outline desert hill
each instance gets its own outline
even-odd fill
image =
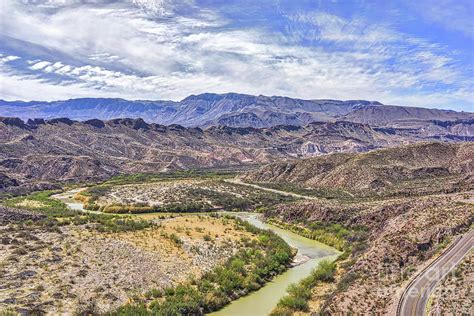
[[[0,118],[0,160],[1,188],[14,187],[25,182],[48,181],[71,181],[106,178],[119,173],[153,172],[199,168],[226,168],[234,166],[259,165],[280,161],[320,156],[330,153],[360,153],[376,149],[423,141],[440,141],[455,142],[464,141],[466,136],[450,134],[451,122],[439,126],[438,134],[430,136],[424,129],[375,128],[370,125],[343,121],[311,123],[305,126],[282,125],[269,128],[235,128],[223,126],[213,126],[206,129],[169,125],[149,124],[141,119],[117,119],[106,121],[95,119],[79,122],[64,118],[47,120],[39,119],[24,121],[18,118]],[[321,158],[324,168],[351,160],[352,155],[340,155]],[[327,184],[345,175],[335,173],[324,179],[307,179],[309,183],[320,181]],[[296,172],[308,162],[289,162]],[[271,165],[264,170],[280,169]],[[360,168],[353,160],[351,168]],[[378,183],[373,177],[371,186]],[[364,185],[355,182],[356,188]],[[446,172],[440,169],[435,172]]]
[[[310,188],[321,188],[340,189],[365,195],[370,192],[382,192],[396,188],[409,195],[410,182],[441,178],[438,184],[452,190],[449,176],[460,177],[465,185],[473,185],[474,159],[474,143],[453,144],[443,143],[418,143],[413,145],[376,150],[366,153],[338,153],[296,161],[274,163],[263,167],[244,176],[245,180],[256,182],[270,182],[291,183]],[[433,181],[429,185],[435,185],[437,181]],[[461,185],[457,181],[455,185]]]

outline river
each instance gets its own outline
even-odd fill
[[[291,246],[298,249],[297,260],[307,260],[291,268],[282,274],[276,277],[259,290],[251,293],[234,301],[220,310],[208,315],[217,316],[237,316],[249,315],[253,316],[268,315],[274,308],[277,304],[280,298],[284,296],[289,285],[298,282],[310,274],[320,261],[325,260],[333,261],[337,258],[340,252],[333,248],[313,240],[306,238],[291,232],[263,222],[256,213],[230,213],[248,221],[255,226],[260,228],[272,230],[281,237]]]
[[[300,263],[295,265],[282,274],[277,276],[260,289],[234,301],[220,310],[208,315],[217,316],[261,316],[268,315],[274,308],[277,304],[280,298],[284,296],[289,285],[298,282],[310,274],[320,261],[325,260],[333,261],[337,258],[340,252],[333,248],[313,240],[303,237],[291,232],[266,223],[261,220],[258,214],[254,213],[240,212],[219,212],[222,213],[237,216],[260,228],[272,230],[287,242],[291,246],[299,250],[295,258]],[[73,195],[81,189],[77,189],[53,196],[67,204],[69,208],[80,211],[85,211],[82,203],[73,199]]]

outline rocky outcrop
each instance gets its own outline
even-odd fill
[[[47,217],[45,215],[25,210],[22,210],[8,207],[0,206],[0,225],[7,225],[5,224],[20,222],[28,220],[32,220],[34,221],[42,219]],[[7,238],[2,239],[2,243],[6,243],[10,240]]]
[[[2,190],[12,186],[18,186],[18,182],[16,180],[9,177],[4,174],[0,173],[0,190]]]
[[[96,119],[90,119],[92,120],[88,120],[84,121],[84,124],[87,124],[93,126],[97,128],[101,128],[105,127],[105,123],[103,121]]]
[[[68,118],[64,117],[62,118],[57,118],[51,119],[46,121],[47,124],[61,124],[59,123],[65,124],[70,126],[71,125],[75,122],[74,121]]]
[[[12,117],[0,117],[0,122],[6,125],[11,126],[15,126],[21,128],[25,128],[26,126],[24,122],[20,118]]]

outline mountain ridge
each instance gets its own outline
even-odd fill
[[[0,116],[17,117],[24,119],[42,118],[47,119],[62,117],[83,121],[91,119],[97,119],[108,120],[116,118],[141,118],[150,123],[157,123],[165,125],[177,124],[188,127],[206,127],[218,125],[225,125],[233,127],[269,127],[279,125],[298,125],[302,126],[312,122],[325,122],[343,120],[383,126],[391,126],[398,122],[405,122],[399,126],[407,126],[425,124],[426,120],[443,120],[474,119],[474,113],[445,110],[386,105],[377,101],[316,99],[308,100],[279,96],[258,96],[236,93],[216,94],[211,92],[189,96],[180,101],[158,100],[137,100],[131,101],[119,98],[82,98],[57,101],[10,101],[0,100]]]
[[[379,128],[366,124],[345,121],[327,122],[314,122],[303,126],[281,125],[267,128],[212,126],[206,128],[148,123],[140,118],[126,118],[107,120],[93,119],[81,122],[66,118],[22,120],[18,118],[0,117],[0,173],[3,188],[41,181],[76,181],[106,178],[121,173],[153,172],[199,168],[224,168],[266,164],[281,160],[291,160],[319,156],[331,153],[356,153],[422,141],[460,142],[474,139],[474,135],[464,135],[472,130],[472,122],[438,122],[435,129]]]
[[[421,142],[403,146],[379,149],[363,153],[336,153],[328,155],[286,162],[277,162],[266,165],[257,170],[249,172],[243,176],[244,180],[254,182],[283,183],[297,184],[307,188],[322,189],[341,189],[361,196],[375,194],[407,195],[414,194],[414,183],[425,180],[433,179],[420,190],[433,190],[437,193],[445,191],[450,192],[462,186],[472,189],[474,185],[472,177],[474,170],[474,143],[470,142],[460,143]],[[449,177],[456,176],[455,181]],[[438,177],[441,181],[433,181]]]

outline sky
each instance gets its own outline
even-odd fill
[[[8,100],[53,100],[83,97],[119,97],[129,99],[159,99],[180,100],[191,94],[236,92],[257,95],[278,95],[309,99],[357,99],[376,100],[386,104],[406,105],[469,111],[474,111],[474,0],[396,0],[392,1],[268,0],[211,1],[205,0],[0,0],[0,98]]]

